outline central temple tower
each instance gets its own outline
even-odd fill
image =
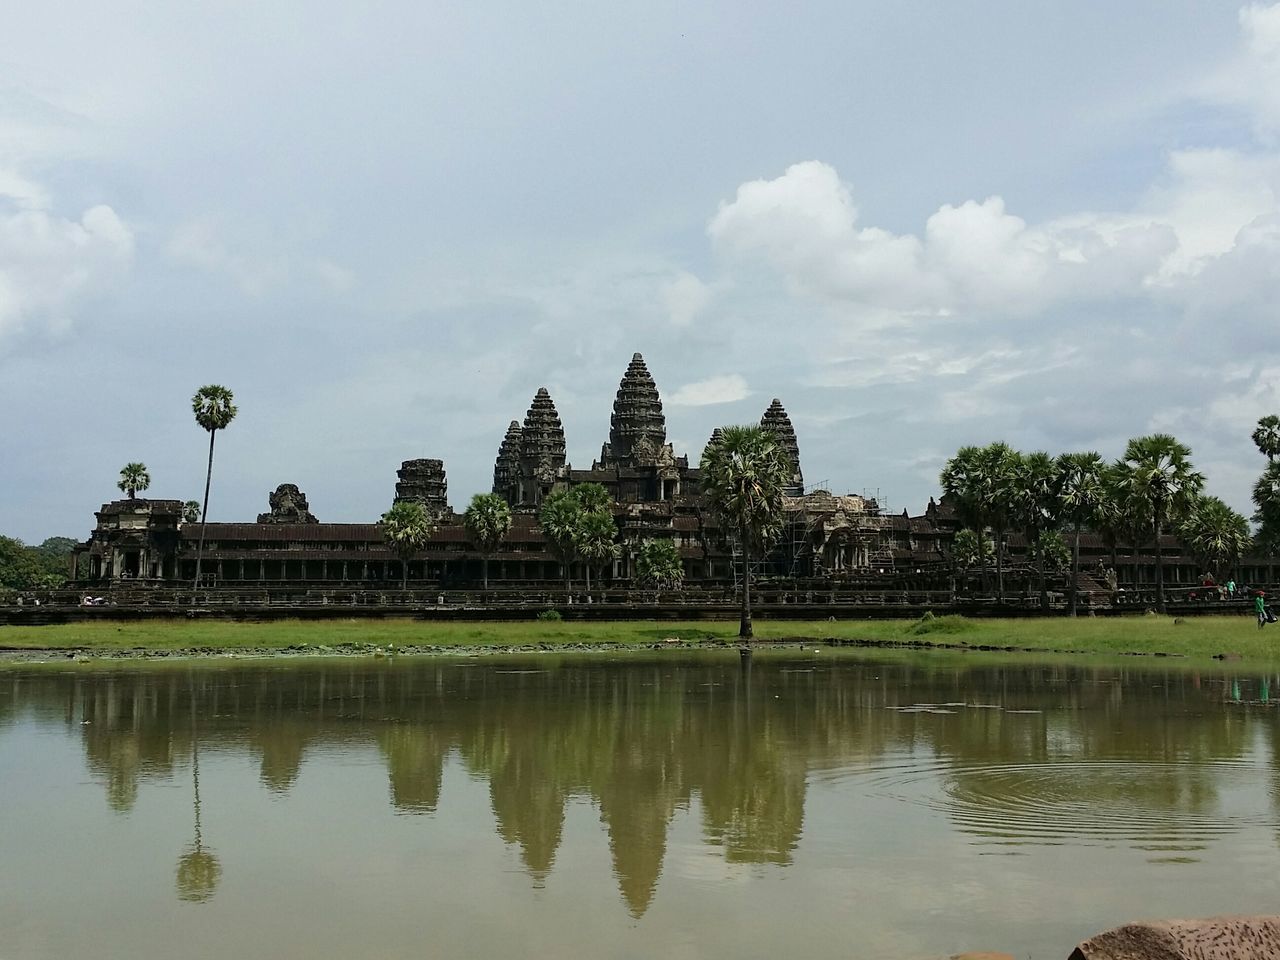
[[[641,354],[637,352],[633,356],[619,384],[613,407],[609,439],[602,447],[598,468],[655,466],[674,459],[673,451],[666,441],[665,419],[657,388]]]

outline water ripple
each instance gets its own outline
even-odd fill
[[[1252,826],[1274,827],[1274,818],[1266,812],[1242,815],[1224,812],[1216,800],[1218,791],[1252,782],[1257,770],[1249,763],[1234,761],[1137,761],[1124,759],[1095,761],[1066,760],[1022,763],[965,764],[942,758],[902,758],[870,767],[828,771],[828,779],[855,781],[866,795],[924,807],[946,814],[974,844],[997,846],[1042,845],[1125,846],[1158,855],[1152,860],[1180,862],[1189,858],[1177,855],[1204,849],[1212,841]]]

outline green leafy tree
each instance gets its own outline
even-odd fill
[[[1045,452],[1038,451],[1023,455],[1018,455],[1012,464],[1009,503],[1010,517],[1021,527],[1026,539],[1029,554],[1036,568],[1041,610],[1048,610],[1048,598],[1044,552],[1036,549],[1043,535],[1056,529],[1059,523],[1060,507],[1058,495],[1058,471],[1055,459]]]
[[[1157,600],[1157,610],[1162,613],[1166,610],[1164,587],[1164,567],[1160,538],[1168,525],[1180,523],[1189,513],[1204,485],[1204,476],[1193,469],[1190,449],[1170,435],[1155,434],[1130,440],[1122,457],[1114,466],[1116,488],[1123,499],[1131,504],[1141,517],[1154,544]]]
[[[707,446],[702,465],[702,487],[710,506],[726,532],[737,539],[741,548],[740,568],[742,586],[741,599],[740,638],[753,638],[751,603],[751,559],[771,543],[781,531],[783,519],[783,490],[789,483],[794,469],[788,456],[778,445],[774,433],[755,425],[723,427],[719,441]]]
[[[1034,562],[1043,570],[1060,571],[1068,569],[1071,563],[1071,551],[1059,530],[1042,530],[1029,545],[1029,552]]]
[[[1268,415],[1261,418],[1252,434],[1253,441],[1261,453],[1267,457],[1269,464],[1274,464],[1280,456],[1280,416],[1274,415]]]
[[[512,524],[512,513],[506,501],[498,494],[475,494],[463,515],[463,522],[470,538],[481,554],[484,590],[489,588],[489,560],[498,549],[510,531]]]
[[[964,446],[945,465],[940,477],[942,490],[956,501],[961,520],[979,532],[990,527],[994,534],[998,600],[1003,601],[1003,549],[1005,536],[1016,504],[1016,471],[1019,461],[1018,453],[1003,442],[995,442],[984,447]],[[985,560],[980,557],[980,565],[985,573]],[[983,538],[979,540],[980,549],[985,543]]]
[[[30,590],[56,588],[66,581],[69,570],[70,552],[77,542],[70,538],[57,537],[49,538],[38,546],[27,545],[19,539],[0,536],[0,588],[12,590]]]
[[[578,558],[579,532],[584,510],[579,499],[566,489],[553,492],[545,498],[539,512],[539,523],[548,546],[561,565],[567,591],[572,589],[571,574],[572,563]]]
[[[188,500],[183,504],[182,517],[184,522],[189,523],[193,523],[199,521],[201,514],[201,505],[199,501],[193,500]]]
[[[639,583],[657,590],[678,590],[683,583],[684,570],[678,547],[673,539],[647,539],[641,543],[637,556],[636,572]]]
[[[982,576],[983,584],[986,589],[986,550],[990,543],[985,534],[988,525],[987,500],[985,493],[985,477],[981,474],[980,447],[969,445],[960,448],[954,456],[946,462],[940,476],[940,484],[944,494],[954,502],[959,519],[971,527],[972,543],[967,540],[961,541],[964,530],[959,533],[953,546],[953,558],[959,549],[967,561],[970,547],[975,551],[973,560],[966,563],[965,569],[976,565]]]
[[[129,462],[121,469],[117,486],[131,500],[136,499],[137,492],[147,490],[151,482],[151,478],[146,465],[140,462]]]
[[[1252,497],[1256,509],[1252,520],[1259,526],[1255,541],[1258,548],[1268,556],[1273,556],[1280,551],[1280,463],[1270,463],[1253,487]]]
[[[980,536],[975,530],[964,528],[957,532],[952,542],[950,556],[951,563],[958,572],[967,572],[975,567],[981,568],[985,561],[985,557],[991,554],[993,547],[989,537],[984,534]]]
[[[577,541],[577,553],[583,559],[586,578],[586,588],[589,594],[591,587],[590,573],[593,567],[599,568],[609,561],[617,557],[620,548],[616,542],[617,526],[610,512],[584,509],[578,522]]]
[[[435,529],[432,517],[422,504],[409,501],[402,501],[394,504],[381,518],[378,524],[383,539],[400,558],[402,573],[402,589],[406,589],[409,562],[426,548]]]
[[[33,589],[41,584],[41,579],[45,572],[44,568],[35,552],[19,539],[0,536],[0,587],[15,590]]]
[[[194,588],[198,589],[199,585],[208,511],[208,507],[214,452],[214,444],[217,431],[226,429],[238,413],[231,390],[223,386],[214,384],[201,387],[192,397],[192,408],[197,424],[209,433],[209,445],[206,484],[201,514],[201,525],[197,551]]]
[[[1098,452],[1063,453],[1056,461],[1056,485],[1061,519],[1071,530],[1072,538],[1068,600],[1068,616],[1077,616],[1080,539],[1083,528],[1095,525],[1107,497],[1107,489],[1105,480],[1106,466]]]
[[[1217,497],[1205,496],[1197,499],[1178,527],[1179,535],[1206,568],[1219,578],[1234,565],[1249,546],[1252,538],[1247,519]]]

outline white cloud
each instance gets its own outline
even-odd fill
[[[679,406],[692,407],[728,403],[741,400],[751,395],[745,377],[735,374],[714,377],[681,386],[667,401],[669,406]]]
[[[1236,105],[1246,110],[1261,134],[1270,134],[1280,130],[1280,4],[1270,5],[1253,3],[1240,9],[1239,18],[1241,41],[1237,54],[1205,84],[1204,94],[1212,101]]]
[[[280,258],[267,255],[251,255],[235,252],[223,238],[221,225],[211,218],[199,218],[184,223],[174,231],[168,246],[168,253],[176,260],[209,273],[229,276],[243,292],[251,296],[258,297],[283,280],[287,273],[286,267]]]
[[[712,298],[712,289],[692,274],[682,271],[663,284],[660,291],[662,303],[671,324],[677,327],[687,327],[706,308]]]
[[[1176,248],[1176,234],[1171,225],[1148,217],[1080,214],[1034,226],[1007,211],[1000,196],[942,207],[927,219],[922,238],[859,225],[852,192],[833,167],[815,160],[794,164],[778,179],[743,183],[732,202],[722,204],[707,229],[717,248],[734,259],[762,260],[781,272],[796,288],[824,298],[895,310],[908,315],[946,315],[967,311],[1019,315],[1034,313],[1060,302],[1094,300],[1138,290],[1150,281]]]
[[[11,200],[8,210],[0,200],[0,338],[38,323],[49,329],[64,329],[70,322],[69,312],[76,299],[102,290],[128,271],[133,258],[134,240],[132,232],[110,206],[100,205],[87,209],[78,220],[63,218],[44,208],[50,200],[44,188],[12,172],[0,177],[0,195]]]
[[[354,287],[356,279],[352,271],[327,257],[312,257],[290,250],[291,241],[262,237],[263,231],[242,224],[234,227],[213,216],[187,220],[173,231],[167,249],[169,256],[179,262],[216,276],[228,277],[247,296],[259,298],[291,282],[310,287],[319,284],[327,294],[345,294]]]

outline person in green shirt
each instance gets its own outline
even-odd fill
[[[1262,629],[1268,621],[1268,617],[1265,600],[1265,593],[1259,590],[1255,598],[1255,608],[1259,630]]]

